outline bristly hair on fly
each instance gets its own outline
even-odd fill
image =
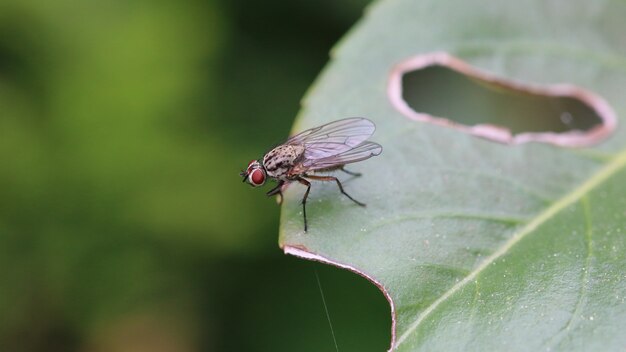
[[[339,120],[306,130],[291,137],[265,154],[262,159],[250,161],[245,171],[241,170],[240,177],[253,187],[263,186],[268,177],[279,183],[274,188],[267,192],[267,196],[279,195],[282,203],[282,192],[290,183],[297,182],[307,187],[302,200],[304,223],[304,231],[307,231],[306,201],[311,187],[311,181],[335,181],[341,193],[358,205],[365,206],[365,204],[358,201],[344,191],[342,183],[335,176],[321,175],[316,173],[340,170],[354,176],[361,175],[344,169],[345,165],[368,159],[381,154],[383,146],[367,140],[375,131],[375,124],[366,118],[354,117]]]

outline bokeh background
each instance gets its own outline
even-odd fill
[[[328,60],[330,49],[362,15],[368,0],[275,1],[125,0],[90,1],[0,0],[0,351],[335,351],[314,272],[319,273],[340,351],[380,351],[388,347],[390,331],[389,308],[381,293],[365,280],[351,273],[285,256],[277,247],[279,207],[261,191],[242,184],[238,172],[272,145],[281,142],[287,136],[303,95]]]

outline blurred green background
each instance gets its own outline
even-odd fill
[[[331,351],[335,350],[314,273],[318,270],[341,351],[379,351],[387,348],[390,336],[389,307],[382,294],[371,284],[351,273],[285,256],[277,246],[279,207],[261,191],[241,183],[238,171],[288,135],[302,96],[328,59],[329,49],[361,16],[368,0],[331,1],[143,1],[0,0],[0,351]]]

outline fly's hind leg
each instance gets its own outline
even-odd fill
[[[351,196],[347,193],[345,192],[341,183],[336,177],[332,176],[324,176],[308,175],[304,175],[308,178],[313,180],[328,181],[335,181],[337,184],[341,193],[348,197],[350,199],[357,204],[364,207],[367,205],[363,203],[358,201]]]
[[[344,166],[342,166],[338,169],[352,176],[358,177],[362,175],[361,173],[350,171],[345,169]]]

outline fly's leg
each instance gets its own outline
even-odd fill
[[[267,197],[271,196],[276,195],[279,197],[278,204],[281,205],[283,200],[282,192],[281,189],[283,185],[286,182],[282,181],[279,181],[278,185],[266,193]]]
[[[277,186],[273,188],[265,194],[268,196],[271,196],[282,193],[281,192],[281,188],[283,184],[283,182],[280,182]]]
[[[305,192],[301,202],[303,207],[304,226],[304,230],[306,233],[307,229],[306,205],[306,201],[311,187],[311,183],[308,181],[298,176],[297,180],[302,184],[306,186],[307,186],[307,188],[306,192]]]
[[[340,190],[340,192],[346,196],[357,204],[364,207],[366,204],[360,202],[355,199],[347,193],[345,192],[341,183],[336,177],[332,176],[321,176],[309,175],[305,175],[307,178],[315,180],[326,181],[335,181],[337,184]]]
[[[350,175],[357,177],[361,176],[362,174],[357,172],[353,172],[345,169],[344,166],[342,166],[338,169]]]

